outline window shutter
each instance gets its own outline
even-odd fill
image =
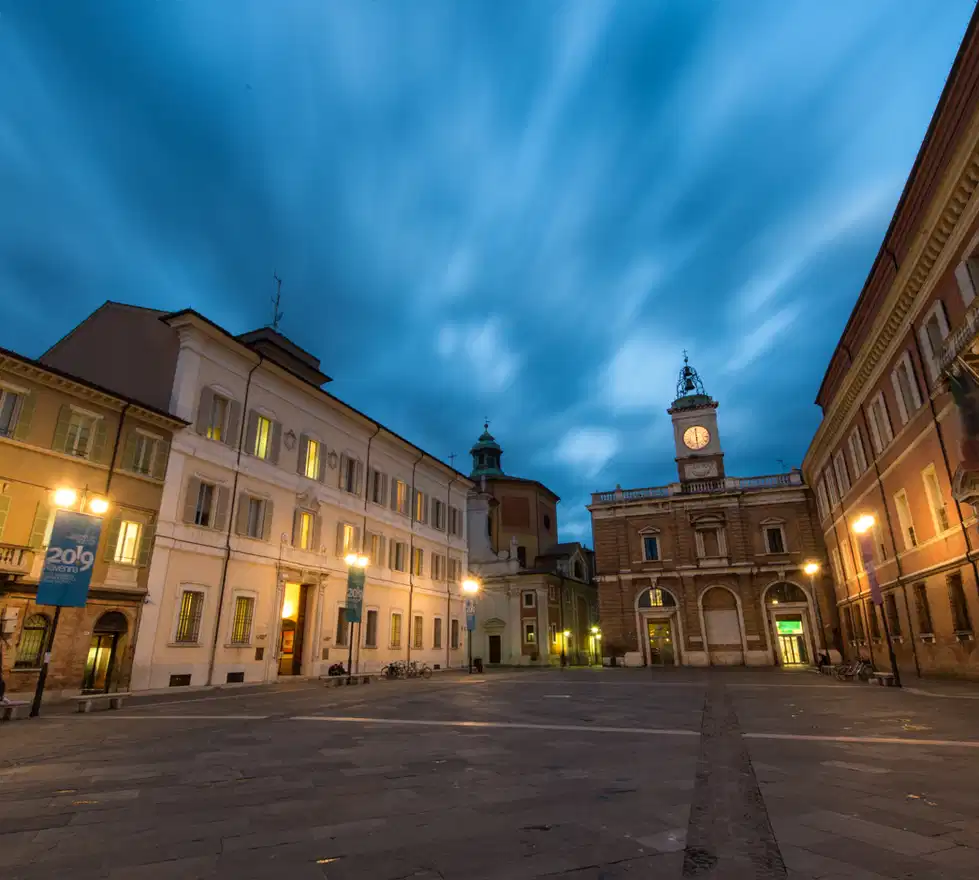
[[[108,431],[105,418],[99,418],[95,420],[93,440],[90,449],[89,459],[94,462],[105,463],[112,452],[107,443],[107,433]]]
[[[128,434],[125,444],[120,467],[125,471],[133,472],[135,468],[135,462],[139,435],[135,430],[131,430]]]
[[[316,478],[319,482],[324,483],[327,465],[327,461],[326,461],[328,452],[325,444],[320,441],[319,448],[319,454],[317,462],[317,474]]]
[[[381,484],[379,494],[379,498],[382,504],[387,495],[389,482],[388,475],[381,472],[380,476]]]
[[[348,456],[345,454],[341,454],[339,463],[338,474],[338,487],[344,490],[347,488],[346,483],[346,477],[348,461]]]
[[[313,552],[319,553],[321,548],[320,546],[321,528],[321,515],[315,514],[313,518],[310,545],[309,550]]]
[[[38,502],[33,523],[29,544],[32,548],[37,549],[42,548],[47,525],[51,512],[50,506],[44,501]]]
[[[355,484],[354,488],[355,492],[359,497],[363,492],[363,483],[364,467],[362,462],[358,461],[355,464]]]
[[[281,448],[281,423],[273,420],[271,428],[270,447],[269,460],[276,465],[279,461]]]
[[[121,527],[122,519],[121,514],[116,514],[110,520],[105,535],[105,540],[103,556],[104,561],[110,563],[113,561]]]
[[[362,529],[359,527],[354,527],[354,545],[361,553],[364,548],[362,541]]]
[[[228,408],[228,419],[226,437],[225,441],[227,445],[237,449],[239,441],[238,437],[241,415],[241,404],[235,400],[230,400]]]
[[[193,524],[195,520],[197,503],[200,492],[201,482],[197,477],[192,477],[188,480],[183,515],[183,522]]]
[[[958,264],[955,270],[955,276],[964,304],[968,307],[976,296],[976,288],[975,281],[970,270],[970,260],[966,260]]]
[[[206,435],[209,427],[214,396],[214,391],[209,387],[203,387],[201,392],[196,422],[196,430],[198,434]]]
[[[344,523],[340,521],[337,525],[336,543],[335,552],[337,556],[341,557],[344,555],[343,546],[343,539]]]
[[[10,496],[4,495],[0,495],[0,538],[2,538],[4,528],[9,512],[11,500]]]
[[[891,379],[897,402],[899,414],[901,419],[902,425],[908,422],[909,417],[903,397],[902,391],[899,378],[898,370],[904,369],[900,363],[897,369],[891,373]]]
[[[307,455],[309,438],[306,434],[301,434],[298,446],[297,473],[304,475],[305,473],[305,464]]]
[[[266,500],[264,506],[262,534],[262,538],[265,542],[270,540],[273,515],[274,505],[272,500]]]
[[[293,547],[299,547],[300,524],[301,510],[297,507],[294,512],[291,543]]]
[[[387,552],[387,538],[383,536],[379,536],[378,549],[378,559],[373,563],[379,567],[390,567],[386,565],[387,559],[386,550]]]
[[[926,365],[930,382],[934,382],[937,375],[937,360],[936,353],[933,352],[930,338],[924,325],[917,329],[922,351],[924,352]]]
[[[68,428],[71,417],[72,411],[70,406],[66,404],[60,408],[52,445],[53,451],[65,452],[67,440]]]
[[[420,521],[420,518],[418,514],[419,504],[419,498],[421,494],[420,490],[416,489],[412,489],[411,494],[411,510],[410,512],[412,521]]]
[[[28,393],[22,398],[13,435],[16,440],[26,442],[29,434],[36,401],[36,397],[34,393]]]
[[[390,506],[392,510],[397,511],[397,488],[398,482],[395,478],[390,481]]]
[[[251,455],[255,455],[255,450],[257,434],[258,420],[259,416],[258,412],[253,409],[248,412],[246,427],[244,452]]]
[[[151,560],[152,552],[156,529],[155,521],[151,521],[142,526],[141,530],[140,543],[137,563],[139,568],[147,567]]]
[[[249,496],[244,493],[239,493],[234,529],[236,534],[241,535],[245,535],[247,531]]]
[[[227,487],[219,486],[216,490],[217,497],[215,506],[216,510],[214,520],[214,529],[222,531],[228,526],[228,518],[230,498],[230,491]]]
[[[393,538],[390,542],[388,557],[388,568],[394,570],[396,565],[396,550],[397,542]]]
[[[155,445],[151,474],[155,479],[164,480],[165,478],[170,448],[170,444],[168,440],[160,438],[154,441]]]
[[[905,361],[905,367],[908,381],[912,396],[913,403],[916,409],[920,408],[922,404],[918,382],[910,355],[907,355]]]

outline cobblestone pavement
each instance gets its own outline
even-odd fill
[[[137,699],[120,711],[78,716],[46,711],[44,718],[0,725],[0,878],[284,878],[327,880],[516,880],[539,877],[579,880],[698,877],[714,880],[930,878],[979,878],[979,710],[964,689],[962,700],[834,681],[814,674],[741,669],[512,671],[335,689],[316,683]]]

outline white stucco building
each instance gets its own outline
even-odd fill
[[[138,629],[132,675],[133,690],[275,680],[282,676],[318,676],[338,661],[347,666],[351,635],[344,613],[347,573],[344,555],[355,550],[368,556],[362,622],[353,632],[352,660],[355,671],[375,671],[391,660],[410,658],[443,668],[465,664],[464,616],[460,584],[467,567],[465,508],[471,480],[322,389],[330,379],[320,371],[318,359],[268,327],[236,337],[191,309],[171,314],[108,302],[45,354],[46,361],[109,388],[134,388],[191,424],[175,436],[168,465],[146,594]]]

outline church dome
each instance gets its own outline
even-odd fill
[[[502,449],[493,436],[489,433],[487,421],[484,425],[484,431],[470,450],[473,460],[473,469],[470,475],[471,478],[477,478],[481,476],[498,476],[503,475],[500,463]]]

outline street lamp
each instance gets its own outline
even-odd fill
[[[348,685],[352,680],[352,659],[354,639],[353,624],[360,620],[364,586],[364,572],[370,561],[368,557],[360,553],[352,552],[343,557],[348,569],[348,576],[345,620],[347,627],[348,651],[348,662],[347,667]]]
[[[103,497],[95,496],[90,499],[88,503],[89,510],[94,514],[99,515],[103,515],[109,510],[109,503],[107,499]]]
[[[890,633],[887,615],[883,606],[883,598],[877,578],[873,553],[873,542],[871,531],[877,522],[872,514],[862,514],[852,523],[851,528],[857,538],[858,546],[870,589],[872,601],[880,610],[884,633],[888,648],[888,654],[895,686],[901,687],[900,672],[897,665]]]
[[[562,633],[562,641],[561,664],[562,668],[567,665],[567,644],[572,634],[570,630],[564,630]]]
[[[803,566],[803,571],[808,575],[810,584],[812,600],[814,604],[821,640],[825,650],[826,636],[821,616],[821,611],[818,597],[815,586],[815,576],[821,571],[821,565],[815,561],[809,561]],[[820,643],[817,640],[817,651]],[[826,655],[828,659],[828,649],[826,649]]]
[[[69,509],[75,506],[77,499],[77,494],[76,490],[70,487],[59,487],[54,492],[53,498],[55,506],[62,509]]]
[[[469,674],[473,673],[472,650],[472,630],[474,623],[474,598],[480,589],[480,585],[479,581],[471,577],[464,579],[461,585],[462,591],[467,594],[466,605],[466,619],[468,638],[468,658]],[[469,609],[473,609],[472,614]]]
[[[601,633],[598,626],[592,626],[591,629],[594,657],[596,665],[599,663],[599,656],[598,652],[599,648],[599,644],[601,637]]]

